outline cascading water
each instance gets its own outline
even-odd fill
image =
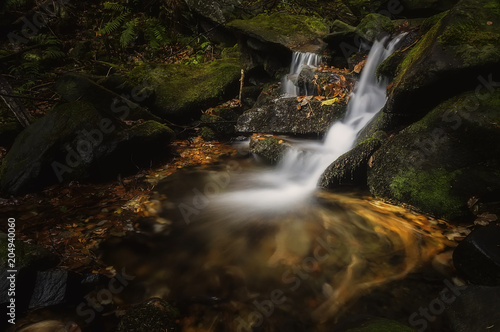
[[[284,97],[296,97],[299,93],[299,88],[297,82],[298,76],[305,65],[312,67],[317,67],[321,61],[321,57],[317,54],[311,53],[293,52],[292,59],[289,74],[284,77],[282,81],[282,93]]]
[[[317,183],[325,169],[340,156],[352,148],[359,132],[381,109],[384,105],[386,100],[385,92],[386,88],[386,82],[377,80],[375,71],[378,65],[392,53],[396,45],[403,36],[394,39],[385,47],[385,40],[375,42],[369,54],[359,82],[351,95],[346,116],[343,120],[333,124],[323,142],[304,142],[296,144],[296,148],[289,150],[275,169],[242,176],[243,180],[253,184],[252,188],[228,192],[218,197],[224,205],[240,205],[251,210],[278,211],[307,200],[317,187]],[[301,63],[311,63],[312,56],[305,54],[295,54],[292,63],[291,72],[300,72]]]

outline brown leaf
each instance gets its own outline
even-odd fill
[[[361,61],[354,67],[354,72],[358,73],[359,74],[364,67],[366,63],[366,59],[365,59]]]

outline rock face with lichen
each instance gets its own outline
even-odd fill
[[[479,198],[483,203],[500,202],[500,164],[498,158],[500,151],[498,143],[500,139],[500,130],[497,124],[500,117],[500,89],[496,89],[484,99],[473,91],[454,97],[436,107],[422,119],[408,127],[386,142],[373,156],[372,165],[368,173],[368,184],[372,193],[378,196],[413,205],[421,210],[450,220],[467,218],[471,216],[467,206],[468,200],[473,197]]]

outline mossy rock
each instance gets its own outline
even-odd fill
[[[278,138],[274,137],[253,137],[250,142],[250,152],[257,156],[261,158],[265,163],[273,165],[278,163],[282,158],[286,152],[291,146],[282,140]]]
[[[173,131],[164,125],[151,120],[127,129],[122,122],[105,116],[99,112],[93,104],[87,101],[77,101],[57,106],[20,133],[3,161],[0,171],[0,184],[3,191],[11,193],[18,193],[38,189],[49,184],[76,179],[96,178],[104,175],[104,170],[110,170],[110,175],[125,171],[132,165],[140,164],[146,153],[150,153],[148,157],[159,155],[162,151],[166,151],[166,147],[174,135]]]
[[[395,30],[395,26],[391,19],[383,15],[375,13],[367,14],[356,28],[356,32],[365,39],[372,42],[380,38],[380,36],[386,35],[390,35]]]
[[[23,129],[23,127],[4,105],[0,104],[0,146],[9,147],[13,142],[15,138]]]
[[[475,88],[478,84],[478,78],[481,74],[486,77],[491,74],[494,76],[500,72],[500,24],[494,24],[500,19],[500,3],[495,0],[487,0],[479,2],[471,0],[462,0],[450,10],[431,19],[434,24],[418,43],[412,47],[397,68],[396,75],[392,87],[389,92],[389,100],[386,106],[387,112],[412,113],[421,115],[440,102],[460,92]]]
[[[231,115],[228,110],[227,115],[229,120],[223,117],[221,113],[221,116],[204,114],[200,119],[203,124],[212,131],[214,136],[211,140],[215,138],[227,138],[235,132],[234,128],[236,115]],[[211,136],[207,131],[204,136]]]
[[[415,330],[409,327],[398,322],[387,319],[379,318],[381,319],[375,319],[365,323],[363,323],[358,327],[350,329],[344,332],[415,332]]]
[[[329,31],[328,25],[321,19],[316,17],[303,15],[292,15],[287,13],[277,12],[270,14],[261,14],[248,20],[235,20],[227,24],[228,27],[235,29],[241,33],[265,43],[278,44],[295,51],[313,51],[321,49],[322,45],[321,38],[325,36]]]
[[[368,184],[371,192],[377,196],[412,205],[422,211],[451,220],[469,220],[472,216],[467,207],[467,201],[474,196],[480,198],[482,202],[498,201],[498,192],[500,192],[500,162],[498,158],[500,147],[497,143],[500,139],[500,130],[496,124],[500,116],[500,89],[496,89],[492,94],[482,100],[473,92],[465,93],[444,102],[435,108],[421,120],[413,124],[386,142],[373,156],[373,168],[369,169]]]
[[[140,119],[153,120],[161,120],[152,114],[146,109],[140,106],[140,103],[150,98],[152,91],[148,90],[142,84],[145,82],[140,82],[134,86],[130,86],[120,94],[116,93],[86,77],[79,74],[69,73],[60,78],[56,83],[56,90],[61,95],[62,99],[68,102],[81,101],[87,101],[93,104],[99,112],[113,118],[122,118],[122,120],[136,120]],[[116,81],[123,81],[118,77],[114,76],[105,80],[107,85],[116,89],[118,89]],[[125,115],[121,110],[125,104],[128,111]]]
[[[130,72],[129,77],[131,81],[138,84],[145,82],[155,91],[155,99],[152,105],[152,111],[161,118],[181,122],[187,122],[198,119],[201,115],[201,111],[213,106],[227,98],[236,96],[239,86],[238,81],[241,74],[241,67],[239,58],[224,58],[200,64],[170,64],[154,66],[144,65],[136,68]]]
[[[35,271],[39,271],[49,269],[55,267],[59,262],[59,258],[46,249],[30,243],[17,240],[13,243],[15,244],[16,264],[16,269],[29,269]],[[9,241],[6,234],[0,233],[0,268],[7,268],[8,246]]]
[[[299,104],[295,98],[282,98],[268,101],[264,105],[245,111],[238,119],[236,126],[236,131],[242,133],[268,133],[304,135],[311,136],[316,136],[325,134],[333,123],[338,120],[343,118],[347,109],[347,105],[343,103],[335,103],[331,105],[322,105],[320,101],[313,99],[309,104],[297,109]]]
[[[326,189],[337,188],[343,186],[366,186],[368,162],[373,153],[382,145],[382,141],[377,138],[370,138],[362,142],[348,152],[342,155],[325,170],[319,181],[319,186]]]

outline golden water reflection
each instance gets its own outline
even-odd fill
[[[188,223],[183,220],[172,220],[173,228],[170,233],[151,236],[148,245],[151,250],[141,253],[127,251],[124,255],[117,251],[109,256],[110,263],[125,265],[145,286],[144,298],[159,296],[178,303],[186,317],[181,322],[184,331],[297,331],[332,330],[327,328],[346,312],[359,297],[389,282],[405,278],[409,273],[417,271],[448,246],[455,246],[442,234],[451,227],[443,221],[417,214],[404,208],[388,204],[367,196],[339,194],[319,190],[312,200],[281,213],[241,212],[237,206],[215,207],[207,206]],[[161,216],[166,219],[171,218],[167,210],[178,208],[178,203],[168,202]]]

